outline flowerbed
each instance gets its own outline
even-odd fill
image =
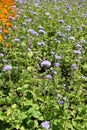
[[[4,33],[2,28],[2,31],[0,32],[3,39],[3,41],[1,37],[0,54],[0,66],[1,70],[0,77],[0,128],[3,130],[87,130],[87,86],[86,88],[87,80],[87,24],[87,11],[86,7],[87,3],[86,1],[80,1],[75,0],[74,3],[72,0],[68,1],[63,0],[41,1],[25,0],[27,1],[16,0],[16,9],[13,1],[9,8],[13,6],[13,14],[11,18],[10,16],[11,21],[8,20],[10,15],[4,14],[7,21],[11,22],[9,27],[4,26]],[[1,29],[4,22],[2,17],[1,24]],[[9,45],[5,46],[5,43],[9,43]],[[5,30],[9,31],[7,34]],[[17,13],[15,12],[17,9]]]
[[[15,4],[16,3],[11,0],[1,0],[0,3],[0,42],[3,42],[4,39],[4,35],[7,35],[11,27],[11,20],[17,18],[15,17],[16,15],[16,11],[13,7],[12,9],[12,5],[14,7]],[[8,46],[7,43],[4,43],[5,46]]]

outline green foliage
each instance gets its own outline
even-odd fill
[[[86,36],[87,29],[87,25],[86,21],[87,17],[85,13],[87,11],[86,6],[87,2],[79,2],[75,0],[75,2],[62,0],[56,1],[44,1],[37,2],[28,0],[28,2],[23,2],[21,6],[17,1],[17,6],[19,9],[19,15],[16,20],[13,20],[12,24],[12,29],[9,36],[5,38],[5,42],[9,41],[11,46],[7,48],[0,46],[0,93],[0,130],[43,130],[46,128],[42,128],[41,123],[45,121],[49,121],[50,125],[49,130],[86,130],[87,128],[87,74],[87,34]],[[51,67],[41,67],[41,63],[45,60],[51,61]],[[12,70],[6,70],[2,69],[7,65],[12,65]],[[28,33],[28,29],[31,29],[39,35]],[[47,75],[51,74],[51,78],[46,78],[46,74]],[[19,42],[14,40],[19,37]],[[54,63],[60,63],[55,67]],[[40,30],[45,31],[41,33]],[[4,56],[1,55],[4,54]]]

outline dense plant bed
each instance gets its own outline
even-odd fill
[[[87,67],[87,10],[86,8],[87,4],[87,0],[81,1],[75,0],[74,2],[71,0],[41,0],[43,1],[35,0],[26,0],[24,1],[20,0],[16,0],[9,6],[13,12],[13,16],[12,14],[7,21],[9,24],[8,26],[4,26],[0,16],[0,28],[1,26],[0,35],[0,129],[3,130],[87,130]],[[6,18],[8,13],[9,9],[5,13]],[[7,2],[5,9],[7,9]],[[8,30],[8,32],[4,31],[2,30]],[[14,5],[16,1],[16,6]]]

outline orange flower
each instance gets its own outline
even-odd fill
[[[11,15],[15,20],[16,18],[17,11],[15,7],[14,9],[13,7],[16,3],[15,4],[14,0],[0,0],[0,42],[4,41],[3,40],[3,38],[4,36],[2,35],[10,33],[9,32],[8,28],[12,27],[11,26],[11,22],[12,23],[10,19],[9,19]],[[6,47],[8,47],[11,46],[7,43],[3,45]]]
[[[5,25],[7,28],[11,27],[11,23],[10,22],[6,22]]]
[[[0,19],[3,19],[4,15],[3,17],[3,14],[0,14]]]
[[[8,30],[2,30],[4,31],[2,32],[7,34],[8,32]]]
[[[3,14],[7,15],[8,13],[7,9],[4,8],[3,10]]]
[[[9,47],[10,46],[7,42],[5,45],[5,47]]]

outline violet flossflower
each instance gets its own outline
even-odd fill
[[[43,42],[37,42],[37,45],[40,46],[44,46],[45,43]]]
[[[60,64],[57,62],[55,62],[54,65],[54,67],[59,67]]]
[[[19,42],[21,40],[19,38],[15,38],[14,41],[15,42]]]
[[[0,53],[0,57],[4,57],[4,54],[2,53]]]
[[[62,20],[58,20],[59,23],[64,23],[64,21]]]
[[[27,19],[26,22],[30,23],[32,20],[31,19]]]
[[[51,66],[51,62],[47,60],[41,62],[41,67],[44,67],[49,68]]]
[[[44,77],[47,79],[52,79],[52,75],[48,74]]]
[[[66,31],[70,31],[71,30],[71,26],[69,25],[67,26],[66,27]]]
[[[49,121],[45,121],[41,123],[42,128],[45,128],[43,129],[48,130],[50,128],[50,124]]]
[[[45,34],[45,31],[42,29],[41,28],[38,32],[41,34]]]
[[[75,41],[75,38],[72,36],[68,38],[69,40],[74,41]]]
[[[58,100],[58,104],[59,104],[63,105],[64,103],[64,101],[60,100]]]
[[[76,46],[77,48],[81,50],[82,48],[82,46],[78,43]]]
[[[83,38],[80,42],[80,43],[84,43],[85,45],[86,42]]]
[[[57,55],[55,55],[55,59],[58,60],[58,59],[62,59],[62,57]]]
[[[78,70],[78,68],[76,64],[72,64],[71,67],[72,69],[77,70]]]
[[[26,31],[35,36],[38,36],[38,33],[35,31],[31,29],[29,29]]]
[[[6,65],[3,69],[3,70],[8,71],[12,69],[12,66],[8,65]]]
[[[79,50],[74,50],[74,54],[81,54],[81,51]]]
[[[56,75],[57,73],[55,70],[51,70],[52,76],[53,74]]]

